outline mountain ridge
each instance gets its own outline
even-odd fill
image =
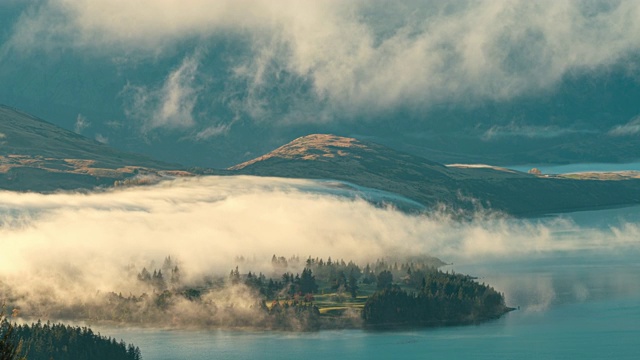
[[[459,165],[448,166],[377,144],[328,134],[314,134],[298,138],[262,156],[229,168],[232,173],[247,175],[340,180],[371,188],[392,192],[416,201],[428,207],[435,208],[443,206],[458,211],[476,211],[480,209],[491,209],[518,216],[537,216],[551,213],[591,209],[614,206],[621,206],[640,203],[640,181],[630,176],[618,177],[616,181],[588,178],[528,174],[509,169],[487,166],[480,167]]]
[[[25,191],[46,191],[89,189],[97,187],[113,186],[116,181],[123,181],[143,173],[169,172],[182,169],[180,165],[169,164],[140,155],[123,152],[50,123],[44,120],[5,105],[0,105],[0,181],[2,189]]]
[[[166,178],[199,175],[244,175],[335,180],[396,194],[423,205],[428,209],[445,208],[455,212],[475,212],[484,208],[517,216],[537,216],[551,213],[640,204],[640,180],[637,175],[618,174],[614,177],[600,176],[543,176],[489,166],[445,165],[414,155],[371,142],[329,134],[312,134],[298,138],[268,153],[225,170],[195,168],[187,169],[179,165],[168,164],[139,155],[122,152],[9,107],[0,106],[0,188],[9,190],[46,192],[153,183]]]

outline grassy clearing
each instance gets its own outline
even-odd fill
[[[328,293],[316,295],[315,296],[314,304],[318,307],[321,315],[328,316],[341,316],[346,310],[352,310],[361,311],[364,307],[369,295],[359,295],[353,298],[349,294],[343,293],[342,294],[333,292],[334,293]]]

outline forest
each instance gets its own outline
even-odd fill
[[[73,327],[68,325],[37,322],[30,325],[24,324],[20,325],[10,323],[3,314],[0,324],[0,360],[48,360],[52,359],[61,360],[89,359],[102,360],[142,360],[141,350],[132,344],[127,344],[120,339],[119,343],[116,339],[95,334],[89,327]]]
[[[436,326],[456,324],[469,324],[496,318],[511,310],[505,304],[503,295],[487,285],[479,284],[473,277],[440,270],[444,263],[435,258],[421,257],[400,260],[382,259],[362,265],[341,259],[303,258],[292,256],[288,258],[274,254],[270,261],[236,257],[235,265],[226,275],[208,274],[194,276],[188,272],[190,265],[168,256],[158,263],[152,262],[140,267],[131,266],[124,277],[130,279],[136,290],[125,293],[112,291],[90,294],[79,300],[72,299],[60,304],[50,301],[46,304],[36,303],[24,296],[9,294],[11,310],[23,319],[65,319],[134,326],[153,326],[206,329],[219,328],[296,331],[312,331],[324,329],[367,328],[394,326]],[[15,334],[31,334],[33,329],[56,326],[37,323],[29,327],[16,326]]]
[[[362,313],[366,325],[373,327],[423,326],[435,326],[473,323],[498,318],[510,309],[505,305],[503,296],[492,288],[475,282],[469,275],[449,274],[436,271],[427,273],[422,278],[420,287],[415,291],[402,290],[399,286],[390,286],[374,294],[367,300]]]

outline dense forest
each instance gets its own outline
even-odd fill
[[[139,348],[134,345],[96,334],[88,327],[75,327],[59,324],[43,323],[39,321],[30,325],[22,325],[12,324],[3,316],[0,325],[0,360],[48,360],[52,359],[61,360],[89,359],[102,360],[140,360],[142,356]]]
[[[505,305],[503,296],[492,288],[485,285],[478,284],[470,276],[455,274],[447,274],[437,271],[428,273],[423,277],[421,287],[414,292],[402,290],[399,286],[390,286],[383,290],[375,293],[366,302],[363,312],[363,317],[367,325],[375,327],[416,326],[432,326],[473,323],[496,318],[511,310]]]
[[[430,326],[471,323],[496,318],[508,311],[501,294],[469,276],[445,272],[439,269],[444,263],[437,259],[428,257],[402,260],[380,259],[362,266],[344,259],[285,257],[273,255],[270,262],[236,258],[236,266],[225,275],[207,274],[187,277],[189,265],[168,256],[158,265],[150,263],[141,268],[132,266],[127,269],[130,281],[138,291],[120,292],[99,292],[81,301],[69,301],[65,304],[31,304],[28,298],[14,295],[13,299],[22,300],[21,304],[12,308],[24,318],[72,319],[142,326],[157,326],[203,328],[271,329],[292,331],[383,326],[392,324]],[[261,271],[243,270],[257,268]]]

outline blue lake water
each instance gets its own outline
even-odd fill
[[[538,254],[524,258],[461,262],[448,268],[473,275],[504,293],[508,304],[520,308],[495,321],[477,325],[395,332],[375,332],[352,330],[305,333],[211,331],[160,330],[94,327],[103,334],[134,343],[141,348],[145,360],[176,359],[421,359],[429,358],[490,359],[638,359],[640,355],[640,251],[637,242],[625,246]],[[636,221],[640,213],[640,207],[587,212],[566,215],[586,232],[591,228],[606,229],[611,225]]]
[[[134,342],[142,348],[144,359],[324,359],[336,357],[343,359],[422,359],[426,358],[490,359],[637,359],[640,330],[640,296],[625,297],[555,306],[543,312],[528,313],[522,310],[513,312],[496,321],[476,326],[456,327],[392,333],[376,333],[361,331],[329,331],[309,334],[204,332],[131,330],[105,331],[101,333],[120,337]]]
[[[626,171],[640,171],[640,162],[636,162],[632,163],[622,163],[618,164],[614,163],[588,163],[559,165],[540,165],[534,164],[524,165],[504,166],[506,167],[515,170],[526,172],[533,168],[537,168],[544,174],[557,174],[583,172],[603,172]]]

